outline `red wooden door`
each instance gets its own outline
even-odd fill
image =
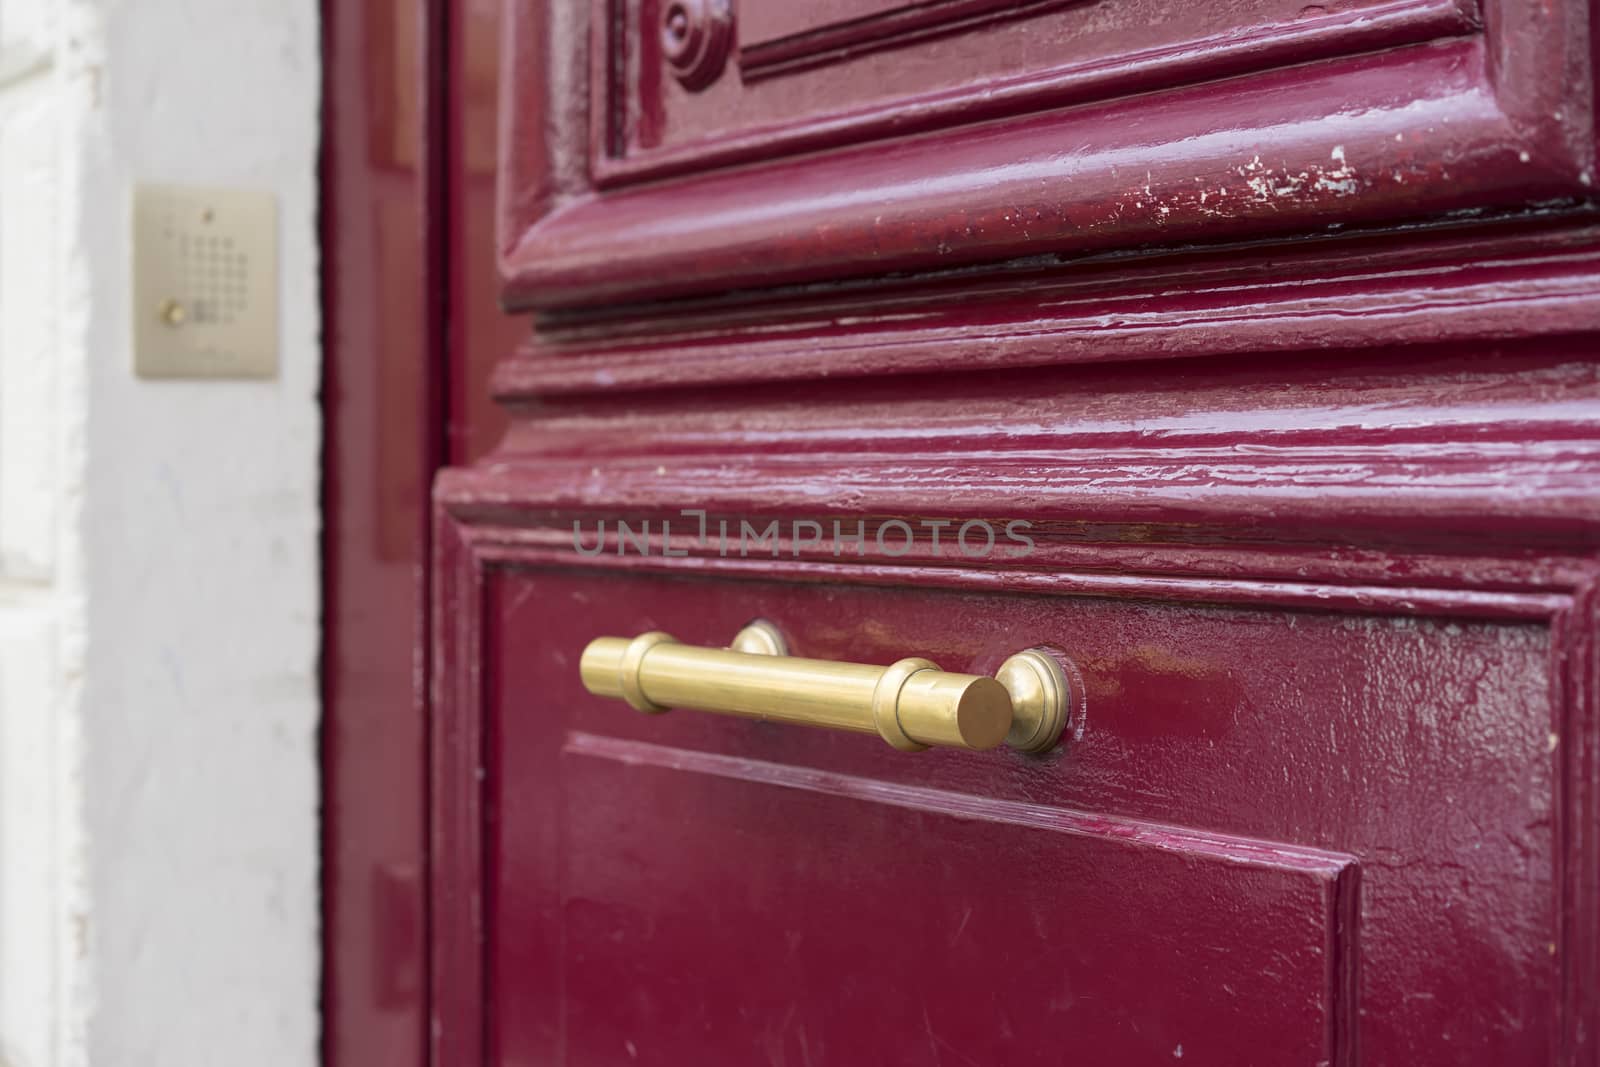
[[[497,295],[533,321],[492,376],[509,428],[489,453],[440,476],[433,532],[427,1007],[434,1064],[822,1063],[1576,1064],[1594,1062],[1598,1015],[1595,586],[1600,510],[1600,283],[1588,5],[1517,0],[1171,5],[513,0],[504,7]],[[687,645],[723,648],[754,618],[772,622],[796,658],[879,666],[916,656],[963,675],[991,675],[1011,653],[1044,647],[1067,668],[1069,721],[1051,751],[902,751],[871,735],[694,710],[644,716],[585,687],[578,667],[591,640],[666,631]],[[779,719],[824,702],[799,683]],[[649,657],[627,668],[650,701]],[[708,695],[727,678],[676,680]]]

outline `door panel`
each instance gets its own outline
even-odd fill
[[[680,0],[613,0],[596,8],[618,81],[602,100],[609,110],[613,149],[598,156],[599,173],[610,183],[725,158],[733,146],[760,137],[770,155],[827,127],[837,142],[871,135],[873,112],[880,123],[891,111],[902,128],[941,117],[941,126],[1000,111],[992,97],[1070,98],[1096,82],[1102,92],[1130,83],[1167,84],[1201,72],[1236,73],[1284,57],[1353,48],[1355,42],[1409,43],[1470,30],[1476,11],[1453,0],[1372,0],[1318,11],[1294,0],[1233,0],[1178,9],[1148,0],[1097,2],[958,0],[929,4],[766,1],[740,4],[728,34],[735,47],[720,78],[700,88],[688,87],[665,54],[672,47],[664,30]],[[682,9],[692,24],[707,17],[687,2]]]
[[[1456,1065],[1550,1062],[1561,988],[1554,756],[1563,729],[1551,707],[1551,634],[1541,623],[1167,604],[838,585],[617,575],[601,565],[575,570],[492,569],[486,573],[487,777],[491,1045],[505,1062],[743,1062],[762,1048],[825,1062],[930,1063],[933,1044],[956,1062],[1172,1062],[1215,1064],[1357,1062],[1428,1062],[1448,1033]],[[991,672],[1004,655],[1039,642],[1065,648],[1080,667],[1085,704],[1055,754],[896,752],[875,738],[681,711],[648,717],[582,692],[575,665],[589,638],[662,628],[691,643],[720,645],[757,612],[782,623],[795,655],[876,663],[922,654],[953,671]]]
[[[1349,1022],[1345,968],[1354,964],[1355,866],[1349,857],[919,788],[893,787],[868,779],[573,731],[565,743],[561,914],[566,1062],[736,1063],[763,1052],[773,1059],[915,1064],[942,1061],[1049,1065],[1080,1056],[1094,1062],[1333,1063]]]
[[[1600,215],[1595,206],[1591,6],[1576,0],[1352,0],[1332,4],[866,0],[515,0],[504,7],[497,293],[458,270],[450,336],[505,348],[492,383],[508,429],[481,418],[434,490],[427,1027],[436,1066],[786,1063],[1589,1064],[1600,1036],[1600,660],[1596,644],[1600,461]],[[715,648],[756,617],[774,621],[796,656],[876,664],[922,655],[953,671],[991,674],[1008,654],[1046,643],[1075,664],[1073,721],[1054,752],[898,752],[875,738],[680,709],[647,717],[585,691],[577,668],[589,639],[661,630]],[[969,552],[953,533],[970,520],[1027,525],[1029,552]],[[484,195],[486,142],[455,130],[447,186]],[[488,37],[451,32],[460,70],[482,69]],[[491,299],[529,315],[521,344],[487,317]],[[486,229],[450,214],[451,249],[486,239]],[[452,97],[483,130],[482,81]]]
[[[510,152],[503,175],[501,264],[508,307],[567,308],[952,268],[1014,259],[1324,233],[1352,225],[1408,219],[1462,222],[1466,209],[1493,215],[1532,207],[1583,214],[1595,169],[1587,6],[1579,0],[1487,0],[1481,9],[1453,0],[1315,5],[1256,0],[1182,7],[1141,2],[1000,5],[963,3],[867,9],[854,21],[830,5],[755,3],[747,14],[711,0],[556,0],[512,5]],[[590,40],[588,67],[572,61],[571,42]]]

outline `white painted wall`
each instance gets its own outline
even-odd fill
[[[72,269],[74,153],[85,137],[85,85],[66,65],[60,44],[68,20],[52,5],[24,0],[0,0],[0,1065],[20,1067],[81,1062],[88,991],[85,948],[87,868],[82,818],[81,705],[86,633],[81,526],[88,364],[72,323],[85,321],[86,311],[72,308],[83,281]]]
[[[4,1067],[314,1065],[317,1053],[317,762],[319,346],[315,216],[319,50],[316,0],[0,0],[0,1064]],[[273,189],[280,199],[281,375],[271,382],[151,382],[133,377],[129,341],[128,192],[136,181]]]

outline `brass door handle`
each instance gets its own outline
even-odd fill
[[[944,672],[927,659],[903,659],[886,667],[790,657],[776,628],[759,621],[743,629],[729,650],[682,645],[666,633],[650,632],[631,639],[604,636],[590,641],[581,656],[580,671],[584,687],[595,695],[620,698],[641,712],[660,713],[675,707],[688,707],[754,718],[877,734],[899,750],[918,751],[933,746],[984,750],[1006,741],[1022,751],[1042,752],[1055,746],[1066,723],[1070,696],[1066,673],[1053,656],[1034,648],[1008,658],[993,677]]]

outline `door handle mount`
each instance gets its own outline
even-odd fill
[[[761,620],[744,627],[727,650],[683,645],[666,633],[650,632],[632,638],[602,637],[592,640],[581,655],[580,672],[585,689],[596,695],[621,699],[643,713],[661,713],[678,706],[759,719],[877,734],[897,749],[916,752],[934,746],[984,750],[1004,742],[1023,752],[1044,752],[1056,746],[1066,725],[1073,696],[1066,673],[1057,658],[1044,648],[1027,649],[1006,659],[993,677],[946,672],[927,659],[909,658],[884,666],[791,657],[777,627]]]

